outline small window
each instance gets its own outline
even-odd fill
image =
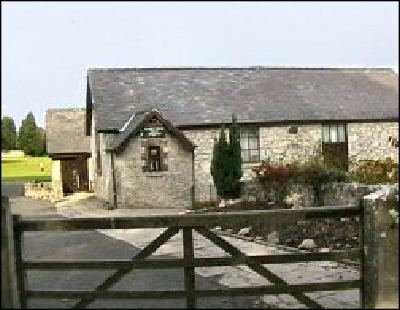
[[[241,128],[240,131],[240,140],[242,160],[245,162],[259,161],[260,157],[259,136],[259,129],[257,128]]]
[[[160,171],[162,170],[161,159],[161,150],[160,146],[150,146],[148,149],[148,167],[149,171]]]
[[[323,142],[327,142],[336,143],[345,142],[347,141],[346,132],[346,124],[325,124],[327,125],[323,125]]]

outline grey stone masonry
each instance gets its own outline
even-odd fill
[[[322,186],[323,205],[330,206],[357,205],[362,197],[377,191],[388,187],[390,185],[380,184],[370,185],[354,182],[350,183],[338,182],[329,183]],[[249,201],[267,201],[269,197],[274,197],[274,193],[267,193],[259,182],[255,180],[252,181],[244,182],[242,189],[242,199]],[[297,205],[304,207],[313,207],[315,203],[314,194],[312,188],[303,184],[290,184],[288,190],[287,196],[290,196],[294,194],[299,194],[300,196]],[[395,184],[391,186],[399,186]]]
[[[296,161],[303,162],[307,160],[310,156],[314,155],[317,148],[320,145],[322,136],[322,128],[321,124],[309,125],[303,125],[299,126],[292,124],[288,124],[286,125],[272,126],[260,128],[260,155],[261,159],[265,159],[269,158],[271,162],[287,164]],[[297,127],[297,134],[290,133],[290,127]]]
[[[166,171],[143,171],[143,164],[144,142],[148,140],[141,137],[132,137],[123,151],[115,155],[116,182],[117,192],[117,200],[118,208],[122,207],[143,208],[173,208],[186,209],[191,207],[192,200],[191,196],[192,194],[191,189],[193,185],[192,162],[192,153],[184,148],[183,148],[178,139],[167,133],[163,143],[163,152],[167,152],[168,156],[164,158],[164,163],[168,167]]]
[[[393,147],[389,141],[389,136],[398,140],[398,134],[399,126],[398,122],[376,122],[374,123],[350,123],[347,125],[348,131],[348,147],[350,163],[350,169],[360,160],[376,160],[388,158],[388,157],[394,160],[394,162],[398,163],[399,157],[399,148]]]
[[[195,184],[195,197],[196,201],[206,201],[210,200],[210,188],[211,190],[211,194],[215,199],[215,186],[214,188],[212,177],[210,173],[210,168],[212,156],[214,142],[214,138],[219,136],[219,129],[194,129],[192,130],[187,130],[183,131],[187,138],[193,142],[196,146],[194,153],[195,158],[194,162]]]
[[[261,163],[261,160],[269,160],[274,163],[290,163],[294,161],[303,162],[307,161],[311,156],[316,155],[317,150],[321,147],[322,139],[322,123],[317,124],[304,124],[300,125],[294,124],[263,126],[259,128],[260,155],[260,161],[248,163],[243,163],[243,174],[242,181],[246,182],[254,179],[255,175],[252,169]],[[365,159],[384,159],[389,157],[398,163],[398,148],[393,147],[388,141],[389,137],[398,137],[398,123],[392,122],[375,122],[373,123],[348,123],[348,154],[350,162]],[[214,142],[214,138],[219,136],[220,128],[214,128],[210,129],[187,129],[183,131],[187,138],[189,139],[197,146],[195,150],[195,175],[196,201],[207,201],[216,200],[215,189],[210,171],[210,167]],[[292,133],[291,128],[297,127],[297,133]],[[242,127],[246,125],[239,125]]]
[[[397,187],[388,187],[364,197],[362,204],[364,211],[364,261],[363,274],[365,298],[363,308],[391,308],[398,309],[399,305],[399,262],[398,201],[398,184]]]
[[[275,163],[289,163],[294,161],[305,162],[321,146],[322,134],[322,124],[286,124],[288,125],[266,126],[260,127],[259,131],[260,149],[260,161],[243,163],[243,182],[248,182],[255,179],[255,175],[252,169],[268,158]],[[392,122],[376,122],[372,123],[348,123],[348,146],[350,162],[362,159],[383,159],[390,157],[398,164],[398,148],[393,147],[388,141],[389,137],[397,137],[398,123]],[[186,129],[182,131],[188,139],[192,141],[196,147],[194,151],[194,167],[195,201],[216,201],[216,192],[210,172],[210,167],[214,142],[214,138],[219,136],[220,128],[204,128],[200,129]],[[100,174],[94,172],[94,179],[95,191],[99,198],[112,202],[112,178],[110,154],[104,152],[106,144],[114,139],[116,135],[100,133],[98,135],[101,154],[102,170]],[[134,183],[133,172],[129,170],[133,164],[127,156],[124,160],[124,156],[117,156],[119,168],[121,193],[124,192],[123,187],[129,192],[129,184]],[[185,168],[180,172],[188,175],[183,179],[190,179],[190,183],[183,190],[180,184],[181,192],[188,191],[192,181],[191,177],[192,167],[182,161],[182,168],[178,164],[175,169]],[[340,203],[350,202],[369,192],[358,189],[352,192],[355,196],[342,198]],[[96,144],[93,138],[97,135],[92,135],[91,145],[94,170],[97,166],[98,156],[95,150]],[[333,206],[332,200],[340,196],[340,189],[336,188],[337,193],[327,194],[325,198],[331,201],[326,203]],[[311,191],[307,190],[308,194],[303,203],[307,207],[312,201],[310,196]],[[138,144],[136,149],[131,148],[132,152],[137,151],[138,161],[143,151]],[[173,163],[175,159],[169,153],[166,159],[168,164]],[[149,177],[145,180],[152,180],[152,183],[162,182],[155,177]],[[178,155],[179,144],[173,143],[172,145],[177,148],[174,152]],[[125,175],[129,174],[133,177],[126,182]],[[132,185],[131,192],[141,187]],[[297,127],[297,133],[292,133],[292,127]],[[165,187],[172,186],[167,182],[163,182]],[[93,119],[92,132],[94,132],[95,123]],[[171,187],[170,192],[176,192]],[[178,198],[177,203],[181,203]]]

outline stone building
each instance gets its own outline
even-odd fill
[[[236,114],[241,130],[241,140],[244,176],[243,181],[251,179],[251,168],[268,158],[273,162],[304,161],[320,149],[326,158],[334,156],[336,167],[347,170],[360,160],[383,159],[389,157],[398,163],[398,149],[392,146],[389,139],[398,139],[398,75],[386,68],[294,68],[250,67],[246,68],[143,68],[89,69],[87,78],[86,117],[84,126],[90,139],[91,158],[94,164],[88,178],[94,182],[94,189],[98,196],[115,207],[170,207],[185,208],[190,207],[192,201],[208,201],[215,193],[210,172],[210,166],[214,139],[218,134],[222,123],[230,123],[232,114]]]
[[[86,111],[84,108],[75,108],[71,109],[51,109],[47,111],[46,118],[46,137],[47,151],[52,160],[52,182],[51,186],[54,193],[68,194],[78,191],[85,191],[92,190],[94,177],[90,146],[90,137],[85,135],[84,126]]]

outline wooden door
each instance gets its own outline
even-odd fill
[[[88,175],[87,162],[87,158],[79,157],[81,158],[68,159],[62,160],[62,171],[63,193],[73,193],[77,191],[88,191],[89,189]]]
[[[348,171],[349,160],[348,157],[348,147],[347,142],[339,142],[333,143],[323,142],[323,151],[324,161],[327,166],[333,168],[338,169],[344,171]]]

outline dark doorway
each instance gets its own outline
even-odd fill
[[[322,150],[325,164],[329,167],[345,171],[347,171],[349,163],[348,154],[347,123],[329,123],[323,125],[323,137]]]
[[[323,143],[323,151],[324,161],[325,163],[328,167],[344,171],[348,171],[349,160],[348,159],[348,147],[347,142],[343,143]]]
[[[61,162],[61,169],[62,175],[63,191],[65,194],[72,193],[79,191],[88,191],[89,189],[88,171],[87,164],[87,158],[83,157],[68,159],[63,159]]]

